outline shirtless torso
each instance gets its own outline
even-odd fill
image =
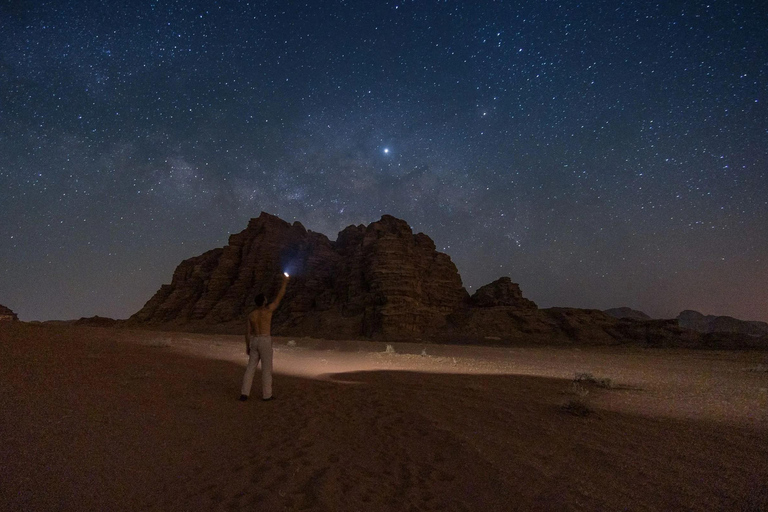
[[[247,320],[246,336],[245,341],[248,353],[250,351],[250,338],[253,336],[271,336],[271,322],[273,314],[279,305],[285,293],[289,277],[284,275],[281,287],[275,299],[270,303],[256,308],[248,315]]]
[[[272,315],[274,310],[269,309],[269,306],[254,309],[248,316],[248,329],[251,336],[268,336],[270,335]]]

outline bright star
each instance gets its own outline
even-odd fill
[[[384,148],[383,151],[386,154],[388,154],[390,150],[389,148]]]

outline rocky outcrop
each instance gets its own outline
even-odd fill
[[[449,317],[451,330],[445,330],[441,335],[449,340],[455,339],[498,340],[502,343],[510,342],[552,344],[575,344],[610,345],[622,343],[636,343],[653,346],[697,346],[701,340],[701,334],[679,327],[675,320],[662,320],[640,321],[632,319],[617,319],[597,310],[570,308],[527,309],[500,306],[491,308],[470,307],[456,312]]]
[[[532,301],[523,297],[521,290],[517,283],[513,283],[509,277],[502,277],[495,281],[478,289],[470,298],[470,305],[477,307],[498,307],[500,306],[509,307],[521,310],[533,310],[537,309],[537,305]]]
[[[291,224],[263,212],[257,219],[252,219],[245,231],[231,236],[227,246],[184,261],[176,269],[171,283],[162,287],[130,321],[136,323],[198,326],[235,324],[239,328],[256,295],[263,292],[269,297],[275,296],[283,270],[292,274],[284,302],[273,317],[273,331],[277,334],[306,335],[330,332],[333,337],[380,337],[393,338],[420,335],[445,323],[447,315],[468,298],[456,268],[447,255],[437,252],[433,241],[425,234],[414,234],[406,222],[387,215],[368,226],[350,226],[341,232],[335,243],[323,235],[308,231],[299,223]]]
[[[685,310],[678,315],[677,321],[680,326],[685,328],[694,330],[701,333],[722,333],[739,334],[751,336],[764,336],[768,335],[768,323],[756,321],[744,321],[732,317],[726,316],[704,315],[696,311],[690,310]]]
[[[10,309],[0,304],[0,321],[18,321],[17,315]]]
[[[615,318],[622,319],[647,320],[651,320],[651,317],[641,311],[635,310],[628,307],[622,307],[618,308],[613,308],[605,310],[603,312]]]
[[[434,242],[427,236],[421,233],[414,235],[406,222],[385,214],[380,220],[368,226],[350,227],[341,232],[335,245],[340,259],[338,266],[335,296],[345,314],[362,315],[360,331],[365,336],[380,334],[386,337],[421,335],[445,324],[447,315],[466,299],[467,295],[455,266],[448,256],[436,251]]]

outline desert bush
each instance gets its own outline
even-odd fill
[[[589,390],[579,381],[573,381],[571,384],[570,394],[572,394],[582,399],[586,399],[589,394]]]
[[[590,406],[588,402],[589,390],[580,380],[574,380],[571,384],[568,394],[574,395],[574,397],[566,401],[561,407],[563,411],[576,416],[583,417],[587,416],[593,413],[594,411]]]
[[[591,373],[577,373],[575,375],[574,382],[582,382],[594,385],[598,387],[606,389],[611,389],[613,386],[613,381],[609,378],[598,378],[594,377]]]
[[[596,411],[590,406],[588,398],[590,393],[589,387],[592,386],[605,389],[610,389],[614,386],[611,378],[598,378],[590,373],[576,373],[568,393],[575,396],[562,405],[562,410],[575,416],[584,417],[592,414]]]
[[[388,354],[394,354],[396,353],[394,348],[391,344],[387,344],[386,346],[385,353]]]

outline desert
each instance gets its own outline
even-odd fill
[[[768,41],[765,2],[401,1],[8,1],[0,2],[0,511],[175,511],[208,510],[315,511],[768,511],[768,103],[766,96]]]
[[[768,361],[765,351],[727,351],[625,346],[524,346],[491,347],[280,337],[275,342],[275,401],[236,401],[246,359],[242,336],[7,322],[0,327],[0,393],[3,479],[2,510],[701,510],[765,510],[768,505]],[[586,415],[573,414],[567,406],[577,400],[584,403]]]

